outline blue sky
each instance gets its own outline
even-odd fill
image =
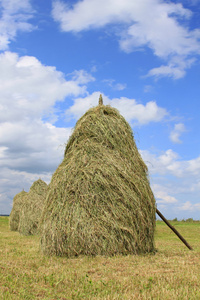
[[[76,122],[89,108],[97,105],[100,92],[103,96],[104,104],[115,106],[131,125],[138,148],[149,170],[149,177],[158,207],[167,218],[185,219],[189,218],[200,219],[200,141],[199,137],[200,87],[200,0],[165,1],[157,0],[84,0],[80,1],[20,0],[0,0],[0,214],[10,214],[13,196],[23,189],[28,191],[33,182],[39,178],[49,183],[53,173],[62,160],[65,146]]]

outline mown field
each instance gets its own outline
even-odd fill
[[[0,217],[0,299],[10,300],[11,299],[52,299],[50,300],[63,299],[162,299],[168,300],[200,299],[200,222],[170,222],[184,237],[195,250],[190,251],[163,222],[157,220],[156,235],[155,239],[156,243],[157,253],[153,255],[136,256],[132,255],[126,256],[118,256],[110,258],[106,257],[80,257],[71,259],[56,257],[44,257],[39,250],[39,237],[35,236],[23,236],[16,232],[10,232],[8,225],[8,217]]]

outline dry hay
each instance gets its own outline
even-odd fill
[[[19,226],[18,230],[21,234],[26,235],[30,235],[37,234],[39,229],[38,230],[38,226],[45,200],[48,188],[48,186],[45,182],[40,179],[33,183],[29,191],[25,196],[26,200],[27,201],[24,201],[21,209],[21,213]]]
[[[19,192],[21,193],[16,194],[14,198],[13,199],[13,205],[9,218],[9,226],[11,231],[18,231],[19,224],[20,218],[21,208],[23,204],[24,200],[25,202],[26,197],[25,197],[27,193],[24,191]]]
[[[109,106],[100,105],[89,110],[78,120],[73,133],[67,144],[63,161],[53,175],[51,182],[42,217],[41,249],[45,255],[55,255],[71,257],[79,255],[99,255],[134,254],[145,253],[154,251],[155,208],[155,200],[149,184],[147,168],[140,155],[134,140],[132,131],[129,125],[116,109]]]

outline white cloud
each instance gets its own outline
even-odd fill
[[[49,184],[52,174],[62,160],[65,147],[65,145],[71,132],[71,128],[57,128],[51,124],[45,123],[39,120],[30,120],[23,120],[20,122],[9,122],[0,124],[0,139],[2,144],[7,146],[0,147],[0,192],[1,196],[0,201],[0,213],[10,213],[12,201],[12,198],[23,189],[28,190],[34,181],[40,178]]]
[[[5,153],[8,148],[8,147],[1,146],[0,149],[0,159],[4,158],[6,155]]]
[[[57,128],[47,121],[43,121],[43,117],[47,118],[49,114],[55,113],[54,121],[56,118],[56,113],[53,108],[57,101],[63,101],[68,95],[75,96],[86,93],[86,88],[85,83],[93,79],[85,71],[76,71],[76,79],[66,81],[63,74],[55,69],[55,67],[45,66],[34,57],[25,56],[20,58],[16,53],[7,52],[0,55],[0,97],[1,101],[0,120],[0,149],[1,165],[13,168],[34,168],[34,161],[40,161],[41,170],[46,168],[50,169],[58,163],[58,159],[53,158],[61,156],[55,148],[64,143],[68,139],[71,129],[63,128]]]
[[[72,74],[71,72],[72,78],[72,80],[78,84],[86,84],[90,82],[95,81],[95,79],[92,75],[88,73],[84,70],[75,70]]]
[[[156,154],[146,150],[140,151],[141,155],[149,170],[149,175],[151,186],[155,196],[158,209],[164,210],[168,214],[168,218],[175,217],[184,218],[183,215],[187,217],[185,218],[192,217],[195,219],[199,219],[199,213],[200,205],[199,201],[200,197],[200,157],[189,160],[184,160],[179,157],[179,155],[170,149],[161,154]]]
[[[0,203],[3,210],[9,210],[7,203],[11,203],[13,196],[23,188],[29,188],[32,183],[40,177],[42,180],[49,180],[52,172],[54,172],[60,162],[62,161],[65,145],[71,133],[71,128],[61,128],[57,127],[50,122],[50,119],[56,121],[57,117],[57,112],[55,106],[59,101],[66,101],[66,96],[75,97],[87,94],[87,84],[95,79],[83,70],[77,70],[72,74],[68,75],[69,80],[66,80],[64,74],[56,70],[56,67],[45,66],[34,57],[27,56],[19,57],[16,53],[6,52],[0,55],[0,194],[1,196]]]
[[[19,57],[16,53],[6,52],[0,55],[0,95],[1,99],[0,122],[4,122],[8,120],[17,121],[26,117],[33,118],[51,111],[56,101],[63,101],[65,97],[71,95],[76,96],[86,93],[86,85],[83,83],[93,79],[85,72],[81,71],[80,75],[76,70],[76,78],[66,81],[63,73],[57,71],[55,67],[45,66],[34,57],[27,56]]]
[[[29,21],[33,16],[34,11],[33,10],[31,6],[30,0],[0,0],[0,50],[4,50],[8,49],[9,44],[12,39],[13,41],[19,31],[23,31],[28,32],[33,31],[34,27]]]
[[[149,71],[147,75],[148,76],[155,76],[156,78],[165,77],[170,77],[174,79],[179,79],[185,76],[186,73],[186,69],[190,68],[195,61],[195,59],[187,59],[184,57],[172,57],[174,58],[170,59],[168,65],[163,65],[157,68],[154,68]]]
[[[182,206],[179,207],[180,210],[187,211],[200,211],[200,203],[198,203],[194,204],[189,201],[185,202]]]
[[[177,153],[170,149],[169,149],[160,155],[153,154],[146,150],[141,150],[141,154],[149,169],[152,174],[160,174],[162,175],[167,174],[171,174],[177,177],[183,177],[185,173],[189,166],[191,161],[185,161],[180,159]],[[194,160],[198,162],[198,158]],[[193,170],[191,170],[191,173],[193,173]]]
[[[38,172],[49,172],[55,169],[55,168],[60,162],[63,156],[65,144],[67,141],[71,132],[71,128],[58,128],[48,123],[44,123],[40,120],[23,120],[20,122],[7,122],[0,125],[0,137],[1,143],[3,149],[2,154],[0,157],[0,163],[1,167],[7,167],[16,170],[25,170],[33,173]]]
[[[125,97],[110,99],[107,96],[103,95],[103,100],[105,105],[110,105],[118,109],[120,113],[124,116],[126,120],[131,122],[135,121],[141,125],[147,124],[150,122],[159,122],[167,115],[167,111],[163,108],[159,107],[154,101],[147,102],[147,105],[140,104],[134,99],[129,99]],[[72,117],[76,119],[80,117],[88,109],[97,105],[100,92],[95,92],[90,95],[83,98],[79,98],[75,99],[74,104],[66,111],[67,117]]]
[[[186,129],[183,123],[177,123],[176,125],[175,123],[174,129],[171,131],[170,136],[171,141],[175,143],[181,143],[180,136],[180,135],[186,131]]]
[[[116,83],[114,79],[106,79],[102,81],[104,82],[110,87],[114,90],[121,91],[125,89],[126,89],[126,84],[118,83]]]
[[[188,160],[187,171],[187,172],[194,173],[192,174],[199,175],[200,177],[200,155],[198,158],[190,160],[189,162]],[[199,183],[200,185],[200,182]]]
[[[177,65],[173,66],[170,64],[165,66],[164,65],[160,66],[161,67],[151,69],[148,73],[148,76],[154,76],[158,78],[159,77],[170,77],[175,79],[179,79],[185,76],[186,72],[185,73],[185,69],[179,68],[181,67]]]
[[[129,14],[131,13],[127,11],[127,4],[131,1],[115,1],[111,0],[107,1],[103,0],[99,1],[100,0],[86,0],[82,1],[78,1],[73,8],[69,6],[62,1],[53,1],[53,9],[52,14],[55,20],[59,22],[63,31],[71,31],[78,32],[83,30],[87,30],[91,28],[95,28],[102,27],[112,22],[120,21],[124,21],[125,15],[130,20]],[[129,9],[132,5],[128,5]]]
[[[170,191],[164,186],[157,184],[153,184],[152,187],[152,189],[154,193],[156,200],[157,203],[162,204],[169,204],[178,202],[178,201],[175,197],[170,195]]]
[[[113,87],[114,90],[121,91],[125,89],[126,88],[126,84],[116,83]]]
[[[45,116],[47,120],[48,114],[54,113],[56,118],[56,112],[54,112],[54,105],[59,101],[64,101],[67,96],[75,96],[87,94],[85,83],[95,79],[84,71],[76,71],[71,80],[66,81],[63,73],[57,71],[55,67],[45,66],[34,57],[25,56],[20,58],[16,53],[6,52],[0,55],[0,103],[1,107],[0,114],[0,143],[2,155],[18,147],[22,149],[29,149],[38,148],[41,143],[49,149],[53,149],[51,143],[57,144],[62,140],[64,135],[69,136],[69,131],[65,129],[55,127],[48,122],[42,121]]]
[[[149,170],[151,180],[153,184],[160,182],[161,185],[166,187],[168,184],[167,190],[169,195],[173,196],[179,194],[180,199],[184,199],[188,197],[187,195],[194,200],[195,199],[199,199],[200,195],[200,156],[194,159],[188,160],[184,160],[179,157],[177,153],[169,149],[163,153],[159,155],[154,154],[146,150],[141,150],[140,152]]]
[[[182,78],[185,74],[185,70],[190,67],[195,60],[190,58],[191,55],[200,55],[200,42],[199,44],[200,33],[200,29],[190,30],[179,21],[185,19],[190,19],[193,13],[178,2],[177,4],[160,0],[146,0],[142,1],[138,0],[117,0],[85,0],[76,2],[73,6],[68,5],[61,1],[57,0],[53,2],[53,9],[52,14],[55,21],[59,22],[62,30],[76,32],[98,28],[102,28],[107,25],[119,25],[117,32],[121,49],[127,52],[138,50],[144,47],[148,47],[152,50],[153,54],[167,61],[167,65],[152,69],[148,74],[150,76],[169,76],[175,79]]]
[[[28,192],[30,187],[31,187],[32,183],[40,178],[48,184],[50,184],[49,183],[51,179],[51,173],[46,173],[42,172],[32,173],[24,171],[15,170],[5,167],[1,167],[0,170],[0,176],[1,180],[0,189],[0,214],[9,214],[11,210],[12,206],[12,200],[15,195],[23,190],[23,189]]]

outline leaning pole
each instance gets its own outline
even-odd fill
[[[168,226],[179,238],[190,250],[194,250],[193,249],[182,236],[168,221],[156,207],[156,212],[159,216]]]

